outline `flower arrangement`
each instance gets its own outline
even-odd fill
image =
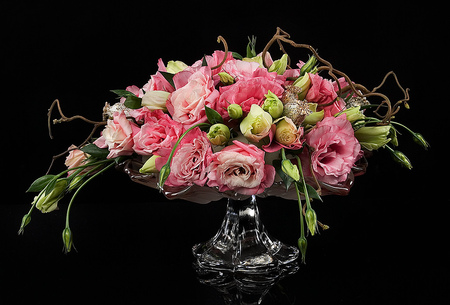
[[[205,56],[189,66],[180,61],[158,62],[158,70],[142,88],[132,85],[123,90],[112,90],[120,100],[111,106],[108,102],[103,109],[104,121],[92,121],[81,116],[67,117],[63,114],[58,99],[51,105],[48,116],[50,138],[53,108],[57,107],[61,118],[53,120],[53,124],[81,119],[95,126],[84,142],[52,158],[66,156],[66,170],[58,174],[47,174],[36,179],[27,191],[37,193],[30,210],[23,218],[19,233],[23,233],[35,208],[44,213],[57,209],[59,201],[69,193],[74,192],[67,208],[66,225],[62,234],[65,252],[70,252],[73,246],[73,235],[69,225],[70,209],[78,192],[93,179],[110,168],[132,163],[141,178],[153,179],[155,187],[168,194],[180,194],[180,190],[195,188],[206,189],[221,196],[274,195],[298,200],[300,213],[300,236],[298,244],[304,262],[307,243],[304,228],[313,236],[320,226],[324,229],[311,205],[312,200],[322,200],[321,196],[331,193],[346,194],[355,176],[364,173],[366,164],[365,153],[382,148],[387,149],[398,163],[410,169],[412,165],[405,155],[396,149],[398,128],[406,130],[416,142],[426,149],[428,144],[422,135],[393,120],[402,105],[409,109],[409,89],[404,89],[393,72],[387,73],[380,85],[371,90],[354,82],[344,73],[334,68],[331,63],[321,58],[315,49],[308,45],[295,43],[286,32],[279,28],[260,54],[256,52],[256,38],[249,39],[245,57],[229,50],[225,39],[219,35],[218,41],[224,45],[224,51],[217,50],[211,56]],[[379,91],[389,77],[393,77],[404,98],[394,103]],[[282,43],[310,51],[310,57],[293,65]],[[272,59],[269,49],[276,41],[284,54],[277,60]],[[103,129],[98,139],[93,137],[99,128]]]

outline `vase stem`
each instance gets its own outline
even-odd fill
[[[215,236],[207,242],[198,244],[193,247],[193,252],[199,265],[210,268],[238,271],[254,271],[269,270],[294,261],[298,256],[298,249],[285,245],[279,241],[270,237],[261,222],[255,196],[251,196],[245,200],[238,200],[228,199],[227,211],[223,221],[221,227]]]

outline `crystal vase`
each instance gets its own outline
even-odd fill
[[[299,256],[299,250],[295,247],[286,245],[270,236],[261,222],[255,196],[251,196],[244,200],[228,199],[226,214],[219,230],[214,237],[203,243],[196,244],[193,248],[193,253],[197,260],[197,262],[200,266],[216,270],[231,270],[234,272],[263,272],[275,269],[294,261]]]

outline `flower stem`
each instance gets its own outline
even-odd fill
[[[159,186],[160,190],[162,190],[164,185],[164,183],[170,173],[170,165],[173,157],[175,153],[176,149],[183,138],[193,129],[197,127],[208,127],[212,125],[209,123],[200,123],[192,126],[185,131],[180,137],[177,141],[172,149],[171,153],[169,155],[168,159],[166,163],[161,169],[159,182]]]
[[[70,232],[69,219],[70,211],[75,198],[80,190],[88,183],[93,179],[110,168],[115,165],[114,159],[108,161],[112,162],[111,163],[93,175],[77,188],[77,189],[73,195],[69,203],[66,214],[66,220],[65,229],[69,230]],[[92,170],[96,170],[99,169],[102,165],[103,164],[99,164]],[[68,250],[66,247],[65,252],[70,252],[70,247]],[[71,242],[70,245],[71,247]]]

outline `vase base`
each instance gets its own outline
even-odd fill
[[[264,231],[263,235],[267,238],[262,244],[254,244],[250,246],[240,247],[239,251],[228,248],[213,238],[213,239],[207,242],[198,244],[192,247],[192,252],[197,260],[197,264],[202,267],[214,270],[224,270],[236,272],[264,272],[279,268],[282,266],[287,265],[293,262],[298,258],[299,254],[298,248],[286,245],[276,240],[268,239]]]

